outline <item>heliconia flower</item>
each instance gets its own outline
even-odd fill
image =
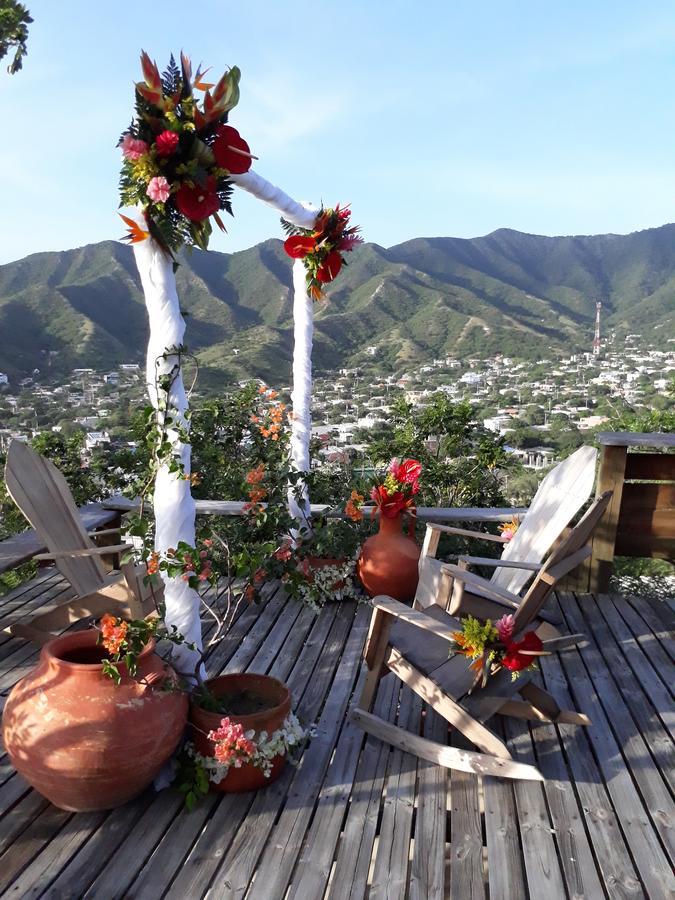
[[[497,631],[500,641],[506,643],[510,641],[513,634],[515,621],[514,615],[510,614],[506,614],[496,621],[494,626]]]
[[[313,236],[293,235],[284,242],[284,249],[288,256],[295,259],[299,259],[303,258],[316,249],[316,240]]]
[[[335,279],[339,273],[343,263],[342,257],[338,251],[332,250],[326,257],[318,269],[316,275],[317,280],[323,283],[327,283]]]
[[[135,161],[148,152],[148,146],[146,142],[135,138],[127,132],[123,137],[119,145],[125,158],[131,161]]]
[[[216,138],[212,147],[218,166],[226,169],[232,174],[241,174],[246,172],[250,169],[253,158],[248,143],[243,139],[235,128],[224,124],[216,130]]]
[[[153,202],[166,202],[170,195],[170,186],[167,180],[164,176],[156,176],[151,179],[147,187],[146,193]],[[191,475],[186,477],[191,480]]]
[[[169,130],[165,130],[158,135],[155,140],[155,146],[158,156],[163,157],[171,156],[175,152],[179,142],[179,135],[175,132]]]
[[[216,179],[212,176],[208,176],[204,185],[196,185],[192,187],[186,184],[182,185],[175,195],[176,208],[191,221],[202,221],[220,209],[220,201],[216,192]]]

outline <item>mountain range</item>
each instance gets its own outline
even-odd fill
[[[659,345],[675,335],[675,225],[671,224],[626,235],[547,237],[501,229],[478,239],[416,238],[387,249],[369,242],[349,255],[349,264],[316,308],[314,362],[317,372],[376,360],[383,370],[395,371],[442,356],[497,352],[532,359],[542,358],[550,348],[572,352],[591,348],[596,301],[602,301],[602,332],[637,333]],[[121,362],[142,362],[147,335],[146,313],[131,249],[121,244],[107,241],[67,251],[38,253],[0,267],[0,369],[13,380],[35,370],[64,375],[74,367],[113,368]],[[178,292],[187,317],[186,343],[200,357],[201,379],[216,387],[235,378],[256,374],[275,384],[288,379],[292,349],[292,305],[291,264],[280,240],[268,240],[252,248],[231,254],[197,251],[185,255],[177,274]],[[377,347],[376,356],[367,356],[367,347]]]

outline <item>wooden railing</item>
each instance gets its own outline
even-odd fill
[[[589,564],[578,572],[575,588],[593,592],[607,592],[615,556],[659,558],[675,562],[675,452],[675,434],[650,434],[609,432],[596,435],[601,448],[596,497],[608,489],[613,491],[612,501],[594,536]],[[638,452],[646,450],[658,452]]]

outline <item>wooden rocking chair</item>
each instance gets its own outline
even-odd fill
[[[119,573],[107,574],[100,557],[125,551],[131,547],[127,544],[99,547],[95,546],[82,524],[77,507],[64,477],[51,462],[38,454],[23,442],[13,441],[10,446],[5,469],[5,479],[8,492],[23,514],[48,548],[48,552],[34,556],[36,560],[52,560],[76,592],[76,597],[45,613],[34,616],[30,624],[16,623],[4,629],[15,636],[42,644],[74,622],[89,617],[98,616],[108,611],[124,617],[143,618],[153,613],[162,595],[163,588],[144,584],[145,567],[130,563],[122,565]],[[95,531],[95,536],[119,533],[120,528]]]
[[[353,718],[365,731],[417,756],[448,767],[470,772],[516,778],[543,780],[536,767],[514,762],[505,742],[485,724],[496,713],[540,721],[590,725],[589,719],[580,712],[560,709],[553,697],[532,681],[532,673],[524,671],[513,681],[509,671],[503,670],[489,677],[485,687],[475,686],[475,672],[469,668],[471,662],[461,654],[449,655],[453,633],[461,629],[461,621],[436,602],[423,609],[413,609],[389,597],[379,596],[370,601],[374,608],[364,654],[368,672],[358,707],[352,713]],[[509,612],[514,613],[514,638],[523,635],[537,619],[546,600],[560,580],[590,554],[590,539],[611,498],[611,492],[606,492],[595,503],[541,567],[523,600],[507,593],[510,604],[505,605],[501,590],[496,591],[492,612],[493,619]],[[452,748],[411,733],[374,715],[371,711],[380,679],[391,671],[483,752],[479,753]],[[544,652],[559,651],[575,645],[584,639],[578,634],[542,640]],[[478,577],[455,566],[446,566],[453,585],[471,585]]]

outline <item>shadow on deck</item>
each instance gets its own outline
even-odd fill
[[[209,674],[245,670],[269,673],[288,682],[299,717],[317,726],[297,768],[288,766],[280,780],[257,794],[210,796],[189,814],[182,809],[182,798],[174,791],[150,792],[112,812],[74,814],[57,810],[29,788],[0,755],[0,896],[67,898],[257,898],[261,900],[332,898],[459,898],[546,898],[623,896],[672,897],[672,864],[675,859],[673,784],[675,769],[673,682],[675,642],[667,630],[674,617],[667,605],[614,597],[565,594],[557,598],[568,629],[592,636],[586,647],[542,660],[542,679],[561,706],[577,706],[591,716],[593,727],[535,725],[503,719],[503,732],[515,758],[538,764],[547,782],[516,782],[447,771],[366,737],[348,721],[349,707],[363,674],[360,662],[369,619],[369,608],[348,603],[328,607],[317,617],[269,585],[263,606],[245,610],[208,658]],[[393,676],[382,680],[375,711],[413,730],[443,740],[444,723]],[[0,629],[68,596],[68,587],[52,569],[0,601]],[[35,647],[0,633],[0,692],[4,693],[35,664]]]

